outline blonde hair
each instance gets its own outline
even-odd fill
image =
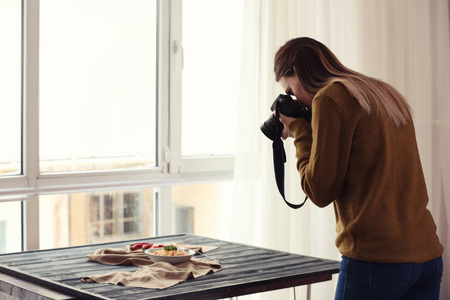
[[[275,76],[277,82],[283,77],[293,76],[296,74],[303,88],[309,93],[315,95],[320,89],[333,82],[341,82],[347,89],[357,100],[366,112],[370,114],[374,107],[379,111],[384,108],[392,123],[398,126],[408,123],[411,119],[411,109],[403,95],[390,85],[382,81],[362,74],[345,67],[327,47],[321,43],[311,38],[302,37],[293,39],[289,41],[278,50],[275,56],[274,67]]]

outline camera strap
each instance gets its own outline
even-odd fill
[[[272,145],[273,149],[273,155],[274,169],[275,177],[278,189],[286,204],[293,209],[297,209],[302,207],[305,203],[308,198],[306,195],[304,202],[300,204],[293,204],[289,202],[285,199],[284,179],[285,171],[284,165],[286,161],[286,155],[282,139],[280,138],[275,138]]]

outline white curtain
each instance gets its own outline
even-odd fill
[[[340,255],[334,245],[335,233],[335,220],[332,206],[322,209],[317,208],[310,202],[299,210],[293,210],[286,206],[277,191],[273,171],[271,142],[260,132],[259,127],[270,115],[269,107],[278,94],[283,92],[274,80],[273,67],[274,54],[286,41],[294,37],[307,36],[317,39],[327,45],[347,67],[390,83],[406,96],[413,109],[418,142],[430,198],[429,208],[432,212],[438,227],[438,233],[445,248],[444,261],[445,271],[440,299],[450,299],[450,242],[448,228],[450,205],[445,201],[450,199],[450,54],[449,5],[446,0],[245,0],[242,81],[239,111],[238,142],[235,167],[234,195],[231,222],[231,237],[234,241],[318,257],[339,260]],[[292,140],[287,140],[285,144],[288,160],[286,164],[286,192],[288,200],[298,203],[304,198],[295,164],[295,153]],[[312,285],[311,292],[312,299],[333,299],[337,276],[333,276],[333,281]],[[249,299],[293,299],[294,289],[285,290],[238,298]],[[296,289],[297,299],[306,299],[306,287]]]

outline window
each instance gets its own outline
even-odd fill
[[[89,202],[90,227],[93,229],[92,233],[94,238],[98,239],[102,239],[110,237],[114,235],[140,235],[144,233],[143,227],[140,226],[146,221],[145,218],[153,216],[152,205],[148,205],[147,209],[143,211],[144,201],[144,195],[138,192],[125,192],[127,193],[103,194],[95,194],[90,197]],[[151,199],[153,195],[151,193],[148,198]],[[145,211],[148,213],[141,214]],[[146,231],[147,235],[150,232]]]
[[[157,54],[157,1],[135,0],[122,1],[100,0],[93,1],[49,0],[40,0],[40,99],[40,172],[63,172],[154,167],[156,163],[156,152]]]
[[[183,5],[182,23],[183,57],[182,90],[182,120],[183,124],[182,141],[182,156],[213,155],[227,155],[235,153],[237,122],[237,105],[239,97],[240,69],[241,37],[243,2],[239,0],[220,1],[200,0],[184,0]]]
[[[0,220],[0,253],[5,253],[6,251],[6,223],[3,219],[1,222]]]
[[[141,216],[139,212],[142,211],[140,206],[141,202],[141,195],[137,193],[128,193],[124,195],[122,207],[123,227],[123,234],[129,234],[140,233],[142,230],[139,225],[143,222],[147,214]],[[149,215],[152,216],[153,214]]]
[[[2,146],[0,148],[0,175],[16,175],[21,173],[21,29],[21,1],[0,1],[0,38],[1,42],[0,69],[0,80],[1,84],[0,93],[0,134]]]
[[[173,228],[175,233],[191,233],[209,237],[227,236],[229,229],[231,212],[229,210],[229,205],[233,192],[233,186],[232,182],[221,182],[217,183],[209,183],[172,186],[172,200],[174,212]]]
[[[222,1],[220,6],[212,6],[208,1],[108,0],[87,1],[53,0],[27,1],[0,1],[0,33],[5,45],[2,49],[0,76],[8,85],[0,90],[0,99],[9,99],[0,103],[0,130],[3,146],[0,150],[0,202],[0,216],[0,241],[6,245],[0,251],[9,252],[32,249],[62,247],[119,240],[128,240],[172,233],[180,230],[211,235],[221,231],[220,227],[198,225],[199,213],[211,205],[223,206],[223,186],[227,186],[228,197],[231,187],[227,184],[233,176],[233,156],[236,126],[235,115],[239,77],[239,48],[241,1]],[[217,63],[223,74],[216,77],[224,88],[221,92],[202,85],[199,78],[205,75],[212,50],[233,59],[233,64]],[[199,23],[198,12],[201,8],[209,16],[203,19],[220,35],[228,49],[213,49],[209,44],[218,42]],[[200,205],[179,193],[180,189],[195,186],[195,193],[209,196],[209,200],[203,197]],[[201,124],[204,128],[198,128],[198,117],[208,107],[208,123],[215,121],[214,132],[210,132],[211,124]],[[197,43],[195,31],[208,37],[209,43]],[[213,18],[219,11],[229,13],[233,24],[221,16]],[[201,130],[212,136],[199,140]],[[192,115],[191,108],[201,105],[201,110]],[[195,98],[203,90],[208,97]],[[209,107],[221,110],[210,114]],[[216,81],[205,81],[210,87]],[[199,62],[198,52],[205,58]]]
[[[21,208],[22,210],[21,202],[0,202],[0,253],[16,252],[21,251],[22,247],[22,236],[21,213]]]
[[[102,192],[78,193],[40,196],[40,232],[41,248],[49,248],[73,246],[127,239],[151,237],[155,235],[154,204],[153,189],[139,189],[135,190],[129,190]]]

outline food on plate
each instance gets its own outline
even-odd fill
[[[144,245],[142,246],[142,250],[145,251],[147,249],[149,249],[153,247],[153,244],[148,244],[150,245]]]
[[[153,253],[154,255],[169,256],[185,256],[186,254],[184,251],[178,250],[176,246],[164,246],[164,248],[160,250],[158,250]]]
[[[130,250],[134,250],[141,249],[145,246],[147,248],[148,246],[148,248],[152,247],[153,244],[149,243],[134,243],[130,245]]]
[[[156,244],[141,242],[137,243],[134,243],[129,246],[130,248],[130,250],[136,250],[141,249],[145,251],[147,249],[153,248],[157,248],[164,247],[164,245],[160,244]]]
[[[160,248],[165,246],[161,244],[148,244],[150,245],[146,245],[142,246],[142,250],[144,250],[144,251],[151,248]]]

